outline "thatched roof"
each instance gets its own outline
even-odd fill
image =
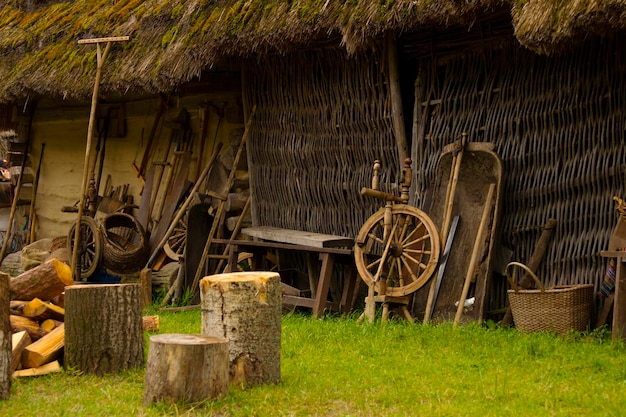
[[[85,97],[91,94],[95,69],[95,45],[77,45],[78,39],[130,35],[131,42],[116,45],[107,60],[102,90],[149,92],[169,91],[225,59],[283,52],[331,40],[351,53],[365,47],[388,30],[404,33],[430,26],[443,29],[449,25],[465,24],[469,26],[483,13],[497,9],[510,9],[516,36],[522,45],[541,53],[549,53],[589,33],[622,30],[626,25],[626,0],[385,0],[309,0],[297,1],[243,0],[64,0],[3,0],[0,5],[0,101],[37,94]]]

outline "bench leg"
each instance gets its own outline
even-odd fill
[[[345,271],[345,276],[341,301],[340,309],[342,313],[348,313],[352,310],[354,302],[354,293],[356,286],[358,277],[356,268],[354,264],[350,264]]]
[[[320,275],[312,312],[313,316],[317,318],[321,318],[327,303],[327,298],[332,274],[332,270],[334,262],[334,255],[327,253],[321,253],[320,256],[322,263],[320,271]]]

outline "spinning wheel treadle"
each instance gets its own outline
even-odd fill
[[[440,251],[440,243],[438,231],[430,218],[422,211],[412,206],[404,204],[394,204],[391,208],[392,229],[389,238],[385,240],[385,213],[389,208],[382,208],[367,219],[358,234],[354,251],[356,264],[360,276],[369,287],[374,282],[376,293],[383,295],[397,297],[408,295],[422,287],[432,275],[438,263]]]

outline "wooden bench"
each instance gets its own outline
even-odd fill
[[[354,239],[344,237],[271,227],[263,226],[241,229],[243,234],[256,238],[258,240],[226,240],[230,247],[227,271],[234,272],[239,254],[243,252],[250,252],[254,254],[252,269],[261,269],[261,262],[269,250],[303,252],[307,254],[308,260],[312,261],[312,256],[316,255],[321,262],[319,276],[315,278],[309,270],[309,283],[311,296],[283,294],[283,304],[312,308],[312,314],[316,317],[321,317],[325,309],[329,308],[339,312],[347,312],[351,310],[353,302],[353,294],[356,286],[357,276],[353,253]],[[343,288],[340,300],[328,301],[328,295],[332,283],[333,267],[338,257],[347,267],[344,276]]]

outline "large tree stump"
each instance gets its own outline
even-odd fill
[[[139,367],[144,365],[142,318],[142,290],[140,284],[86,284],[67,287],[65,293],[65,365],[87,373],[99,375],[114,373],[127,369]]]
[[[74,283],[72,278],[70,266],[57,259],[52,259],[43,263],[36,267],[24,272],[16,277],[11,279],[10,285],[11,297],[16,300],[30,300],[37,298],[44,300],[50,300],[59,295],[65,290],[65,287]]]
[[[9,275],[0,272],[0,400],[8,398],[10,393],[12,369],[12,331],[9,316],[10,318]]]
[[[280,373],[281,314],[282,310],[281,283],[279,274],[270,272],[243,272],[213,275],[203,278],[200,287],[202,314],[202,334],[217,337],[225,337],[229,342],[230,384],[254,385],[266,383],[280,383]]]
[[[162,401],[194,403],[227,395],[229,383],[228,348],[228,339],[201,335],[179,334],[159,334],[151,337],[145,376],[144,402],[146,406],[154,402]]]

